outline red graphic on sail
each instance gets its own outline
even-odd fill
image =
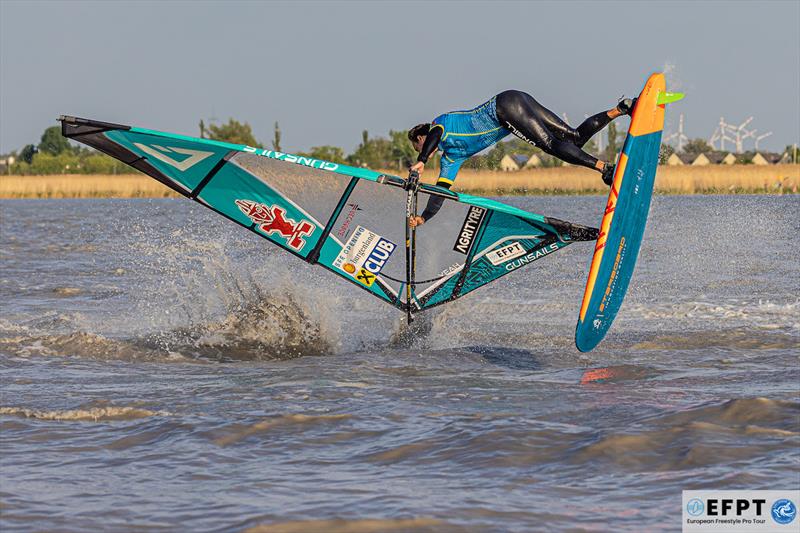
[[[269,235],[275,233],[286,239],[287,246],[299,251],[307,244],[303,237],[311,235],[317,227],[306,219],[298,222],[286,217],[286,210],[276,205],[269,206],[249,200],[236,200],[235,202],[241,211],[257,224],[260,230]]]

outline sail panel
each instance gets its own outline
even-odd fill
[[[413,300],[406,303],[405,211],[407,195],[403,179],[365,169],[280,152],[71,117],[62,117],[62,134],[96,148],[128,164],[223,215],[309,263],[319,264],[352,284],[401,309],[421,310],[451,301],[576,240],[596,238],[596,231],[534,214],[491,200],[463,194],[424,184],[417,193],[420,213],[433,195],[445,198],[437,217],[415,230],[413,240]]]

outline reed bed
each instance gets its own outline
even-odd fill
[[[655,192],[665,194],[797,193],[800,186],[800,164],[788,165],[760,166],[751,165],[731,166],[705,166],[659,167],[655,185]],[[566,166],[553,168],[524,170],[515,172],[477,171],[462,170],[456,182],[456,190],[477,194],[491,195],[496,194],[604,194],[608,189],[602,182],[598,173],[584,168]],[[435,180],[435,173],[431,177],[426,174],[425,181]]]
[[[800,164],[763,166],[747,165],[691,167],[659,167],[655,187],[657,193],[672,194],[796,193],[800,187]],[[149,177],[141,175],[51,175],[47,176],[0,176],[0,198],[157,198],[179,196],[170,189]],[[602,183],[597,173],[583,168],[568,166],[555,168],[525,170],[517,172],[484,171],[464,169],[459,174],[455,189],[473,194],[490,195],[541,194],[552,195],[605,194],[608,190]],[[424,176],[424,182],[434,182],[437,172],[428,170]],[[397,170],[387,172],[398,175]]]
[[[57,175],[35,176],[0,176],[0,198],[151,198],[176,197],[180,195],[148,176],[132,174],[130,175]]]

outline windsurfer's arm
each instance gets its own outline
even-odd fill
[[[425,209],[421,215],[420,215],[424,221],[427,221],[437,214],[441,207],[444,201],[444,197],[431,195],[429,199]],[[443,187],[450,190],[451,184],[446,183],[441,181],[437,182],[437,186]]]
[[[442,153],[440,174],[436,184],[437,186],[445,188],[449,190],[453,184],[462,164],[467,158],[459,158],[453,159],[446,153]],[[425,223],[438,213],[444,201],[443,197],[431,195],[426,208],[420,216],[422,222],[416,221],[419,223]]]
[[[444,129],[440,124],[433,124],[426,137],[420,150],[417,161],[409,169],[410,171],[414,171],[422,175],[426,164],[429,158],[437,149],[442,137]]]
[[[444,130],[443,126],[439,124],[433,124],[429,132],[426,137],[417,159],[418,162],[427,163],[428,159],[437,149],[442,137]]]

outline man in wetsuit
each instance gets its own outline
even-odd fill
[[[497,95],[482,105],[470,110],[450,112],[439,116],[431,123],[419,124],[408,132],[409,139],[419,155],[417,162],[409,169],[422,173],[429,157],[438,149],[442,150],[441,167],[437,185],[450,189],[461,166],[467,159],[512,133],[521,139],[568,163],[587,167],[599,171],[605,184],[610,185],[614,175],[614,165],[603,161],[585,152],[581,148],[589,139],[616,117],[632,114],[636,99],[623,99],[613,108],[588,118],[576,129],[571,127],[527,93],[509,89]],[[423,213],[409,220],[409,225],[413,227],[423,224],[438,212],[444,200],[440,197],[431,196]]]

